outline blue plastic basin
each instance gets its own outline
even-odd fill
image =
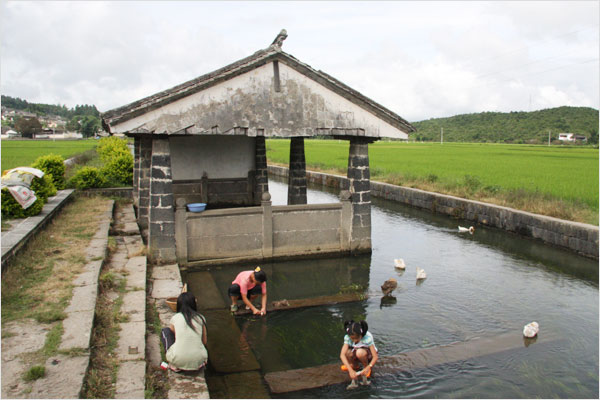
[[[205,210],[206,208],[206,203],[191,203],[187,204],[187,207],[190,212],[201,212]]]

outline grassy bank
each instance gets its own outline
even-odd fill
[[[53,154],[59,155],[66,159],[83,152],[95,148],[97,141],[93,139],[87,139],[85,140],[62,140],[58,141],[46,140],[2,140],[1,145],[1,167],[2,171],[21,166],[29,166],[39,157],[44,155]]]
[[[590,147],[507,145],[486,144],[432,143],[377,142],[369,146],[371,179],[441,193],[507,206],[554,217],[598,225],[598,150]],[[329,140],[305,140],[306,168],[346,175],[349,145],[347,141]],[[267,156],[270,163],[289,164],[289,140],[267,140]]]

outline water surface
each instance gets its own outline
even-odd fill
[[[525,324],[536,320],[540,325],[540,336],[549,335],[556,340],[495,354],[429,368],[385,374],[374,379],[371,386],[349,391],[342,385],[289,393],[281,397],[310,398],[370,397],[376,398],[432,397],[459,398],[521,398],[525,397],[598,398],[598,262],[499,230],[477,226],[474,235],[458,233],[457,225],[469,226],[467,222],[414,209],[389,201],[374,199],[372,210],[372,254],[365,256],[266,263],[261,266],[267,271],[269,300],[300,298],[334,294],[348,287],[363,289],[370,297],[360,302],[271,313],[264,318],[248,317],[237,318],[237,323],[260,364],[262,373],[313,366],[338,362],[343,336],[343,320],[366,319],[381,355],[389,355],[481,337],[492,337],[512,331],[521,332]],[[211,273],[226,302],[226,289],[236,273],[251,266],[239,265],[213,269]],[[309,203],[337,202],[337,191],[322,188],[308,190]],[[288,186],[272,179],[268,182],[273,204],[286,204]],[[379,285],[393,276],[399,283],[393,298],[383,302]],[[393,258],[403,258],[408,266],[404,273],[397,272],[393,265]],[[425,268],[428,278],[419,285],[416,281],[416,267]],[[193,280],[193,272],[187,279]]]

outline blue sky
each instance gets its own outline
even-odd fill
[[[268,46],[283,27],[289,33],[282,49],[313,67],[324,71],[411,121],[485,111],[529,111],[565,105],[599,107],[599,1],[507,2],[361,2],[355,1],[315,2],[231,2],[192,1],[178,2],[139,1],[133,2],[49,2],[4,0],[0,6],[0,60],[1,66],[0,89],[3,94],[38,102],[67,105],[94,104],[102,111],[121,106],[214,70]]]

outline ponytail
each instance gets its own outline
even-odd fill
[[[254,277],[257,281],[262,283],[267,281],[267,277],[265,272],[261,270],[262,269],[258,266],[257,266],[254,271]]]
[[[368,330],[368,326],[367,322],[363,320],[363,321],[356,322],[353,320],[349,320],[351,321],[345,321],[344,323],[344,327],[346,334],[350,335],[355,334],[360,335],[361,337],[365,335],[366,334]]]

